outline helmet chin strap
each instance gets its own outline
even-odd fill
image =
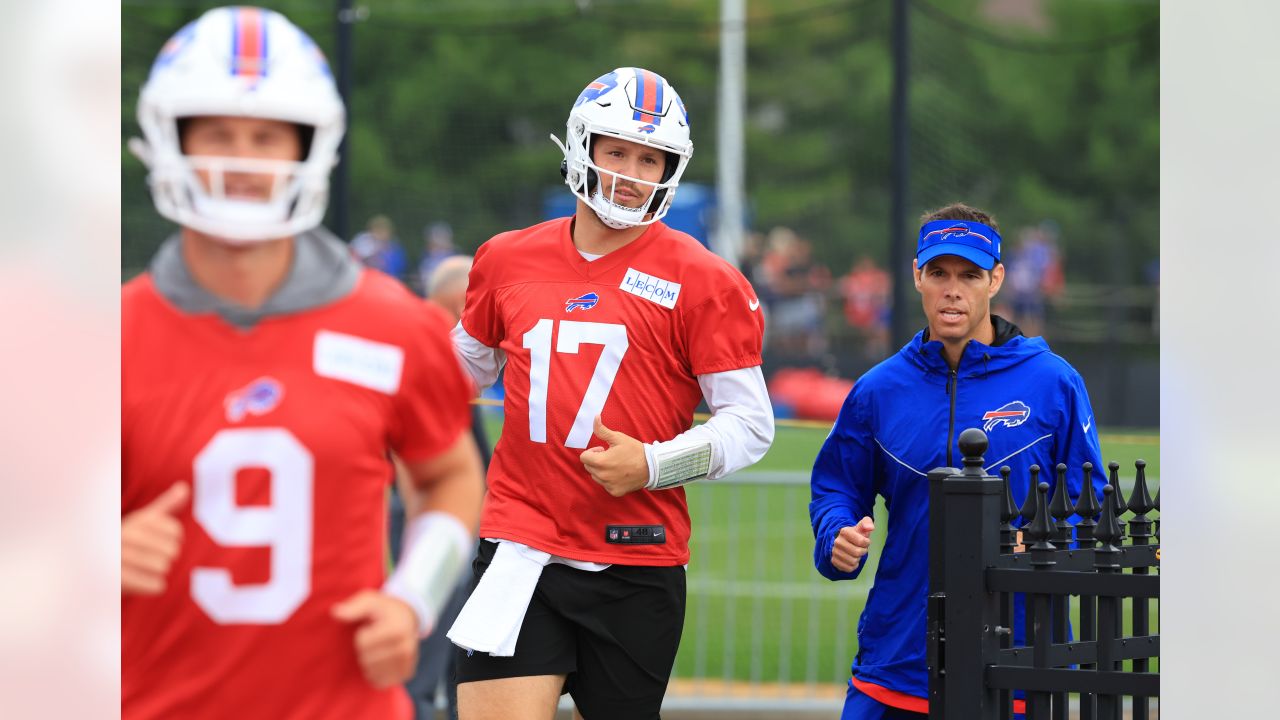
[[[613,229],[624,229],[637,226],[642,223],[647,212],[650,202],[639,208],[631,208],[615,203],[603,196],[599,182],[591,195],[591,206],[603,224]]]

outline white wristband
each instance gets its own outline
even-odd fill
[[[693,481],[705,478],[709,475],[712,459],[712,444],[708,441],[689,443],[673,441],[666,443],[645,445],[646,456],[650,469],[650,478],[645,487],[650,490],[660,490],[678,487]]]
[[[402,599],[413,608],[418,617],[420,637],[426,637],[432,630],[439,614],[452,595],[459,579],[465,570],[473,554],[475,538],[466,526],[451,514],[437,511],[427,513],[412,520],[405,529],[399,564],[383,586],[384,592]]]

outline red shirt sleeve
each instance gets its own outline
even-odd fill
[[[744,277],[735,271],[729,271],[724,282],[729,285],[683,313],[686,350],[692,372],[696,376],[757,366],[761,364],[764,319],[759,307],[758,298]]]
[[[487,243],[478,248],[469,277],[464,309],[461,318],[463,329],[476,340],[489,347],[497,347],[504,335],[502,319],[497,308],[495,283],[493,273],[495,263],[490,256],[491,244]]]
[[[471,419],[469,404],[471,385],[454,353],[449,336],[449,324],[444,310],[420,301],[422,317],[420,331],[407,347],[403,381],[395,400],[396,414],[390,445],[405,461],[414,462],[429,459],[448,449],[469,426]]]

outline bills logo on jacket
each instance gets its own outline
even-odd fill
[[[983,416],[983,430],[989,433],[995,428],[1001,426],[1016,427],[1026,422],[1030,415],[1030,407],[1021,401],[1013,401],[995,410],[987,411]]]

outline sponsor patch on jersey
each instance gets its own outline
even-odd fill
[[[599,301],[599,295],[594,292],[590,292],[575,298],[572,298],[566,301],[566,312],[571,312],[576,309],[589,310],[595,307]]]
[[[629,267],[626,274],[619,288],[625,291],[656,303],[673,310],[681,288],[680,284],[646,274]]]
[[[1030,407],[1021,401],[1013,401],[995,410],[987,411],[983,416],[984,423],[983,430],[989,433],[998,426],[1016,427],[1024,423],[1030,416]]]
[[[284,386],[272,377],[260,377],[244,387],[228,393],[224,401],[227,420],[232,423],[238,423],[249,415],[260,416],[269,413],[279,405],[284,393]]]
[[[393,395],[399,388],[403,366],[404,352],[401,347],[336,332],[322,330],[316,333],[313,356],[313,369],[319,376],[343,381]]]

